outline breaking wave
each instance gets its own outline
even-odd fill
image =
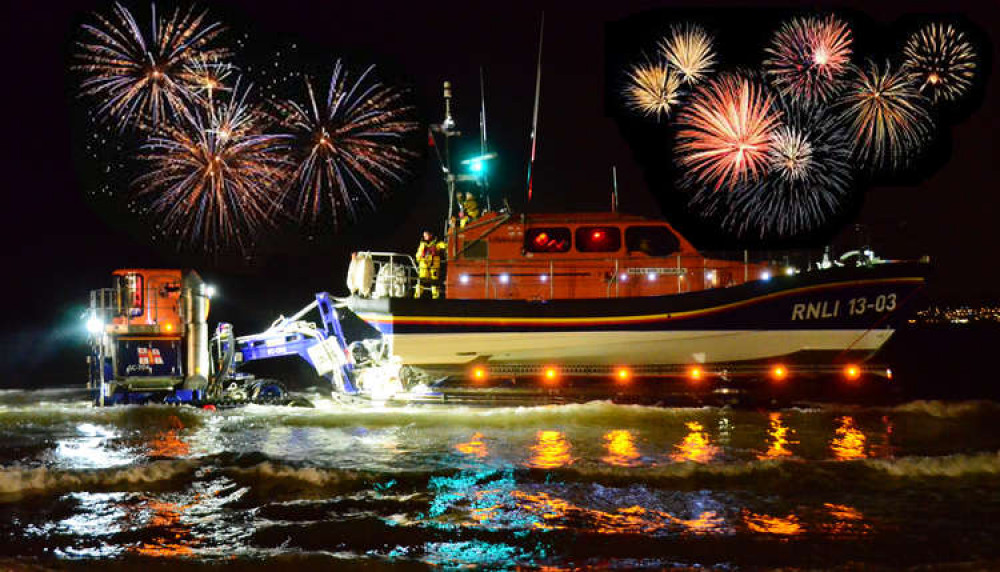
[[[49,494],[80,490],[104,490],[126,488],[140,486],[144,487],[191,476],[199,464],[196,460],[156,461],[124,468],[87,470],[60,470],[42,467],[33,468],[11,467],[0,470],[0,499],[11,500],[35,494]]]
[[[600,425],[609,423],[654,424],[666,419],[689,418],[718,411],[716,407],[676,408],[612,403],[608,401],[593,401],[575,404],[488,407],[441,405],[375,406],[360,406],[343,405],[327,399],[315,399],[315,409],[286,407],[250,406],[245,410],[248,417],[280,418],[281,424],[296,426],[338,426],[348,424],[362,424],[366,426],[406,425],[427,426],[435,425],[506,426],[539,423],[571,423]]]
[[[993,453],[960,454],[936,457],[906,457],[892,460],[884,459],[865,460],[866,465],[894,476],[903,477],[958,477],[974,475],[995,475],[1000,474],[1000,452]]]
[[[951,402],[932,400],[917,400],[893,407],[892,412],[923,414],[940,418],[951,418],[975,415],[991,414],[1000,412],[1000,402],[982,400]]]

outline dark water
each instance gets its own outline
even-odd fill
[[[726,569],[957,566],[967,570],[1000,567],[1000,404],[987,401],[915,401],[889,407],[823,406],[775,411],[748,411],[713,408],[673,409],[593,403],[577,405],[489,409],[455,408],[359,409],[319,399],[315,410],[259,407],[218,412],[162,407],[91,408],[79,391],[47,390],[0,392],[0,558],[0,567],[79,568],[111,568],[190,567],[228,563],[247,566],[355,568],[443,568],[536,569],[707,567]]]

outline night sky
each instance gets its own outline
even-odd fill
[[[81,314],[90,289],[109,285],[109,272],[118,267],[194,266],[222,292],[209,321],[233,321],[240,332],[262,329],[280,313],[289,314],[310,301],[313,291],[345,292],[343,272],[352,249],[413,250],[422,227],[440,228],[447,205],[444,188],[430,156],[417,166],[412,182],[397,190],[378,212],[332,236],[298,237],[287,229],[266,240],[254,260],[209,260],[152,244],[142,233],[142,221],[128,220],[91,197],[106,166],[95,164],[82,147],[87,134],[86,103],[76,97],[79,77],[68,69],[79,25],[110,2],[22,3],[4,7],[5,103],[3,236],[7,300],[0,327],[0,385],[71,384],[84,379]],[[480,65],[485,69],[490,144],[499,154],[493,186],[517,207],[523,204],[540,10],[544,9],[546,21],[538,154],[532,212],[607,208],[612,164],[618,167],[621,211],[658,216],[664,203],[649,187],[649,170],[638,165],[606,99],[610,63],[624,57],[619,51],[607,55],[606,39],[647,19],[664,18],[681,9],[668,2],[608,2],[598,8],[579,3],[384,2],[287,2],[212,2],[203,4],[236,35],[248,34],[252,44],[235,58],[240,65],[265,61],[282,51],[280,66],[327,70],[338,55],[358,63],[378,63],[385,76],[410,88],[423,120],[441,121],[441,81],[454,83],[457,123],[476,141]],[[989,65],[985,83],[947,127],[923,173],[873,186],[839,237],[853,232],[854,223],[864,223],[876,252],[891,259],[930,255],[936,270],[935,295],[954,301],[1000,297],[1000,192],[994,175],[1000,158],[993,136],[998,114],[996,39],[1000,30],[1000,5],[993,1],[823,3],[824,7],[864,23],[868,38],[895,33],[894,23],[942,13],[968,21],[993,50],[980,59]],[[730,35],[748,45],[728,47],[742,56],[721,55],[723,62],[761,53],[753,38],[767,38],[786,12],[744,1],[738,11],[723,12],[729,4],[702,4],[701,12],[743,29]],[[693,228],[690,233],[712,244],[705,231]],[[148,4],[126,3],[144,13]],[[164,0],[161,10],[175,5]]]

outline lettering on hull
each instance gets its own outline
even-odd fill
[[[859,316],[867,313],[880,314],[894,311],[897,306],[897,293],[879,294],[872,299],[861,297],[848,299],[842,306],[841,300],[827,300],[798,303],[793,304],[791,310],[791,321],[821,320],[835,318],[841,315],[841,307],[845,308],[845,314],[849,316]]]

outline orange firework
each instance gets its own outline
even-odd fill
[[[687,169],[685,180],[700,185],[710,185],[716,192],[724,187],[731,190],[740,184],[759,179],[768,169],[772,135],[778,126],[780,115],[773,98],[764,86],[753,78],[743,74],[727,73],[714,78],[697,89],[690,103],[678,117],[678,162]]]

